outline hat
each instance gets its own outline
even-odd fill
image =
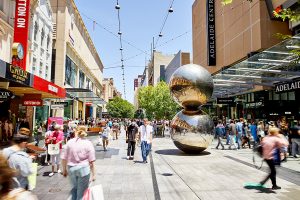
[[[20,135],[29,137],[30,135],[30,130],[27,128],[20,128],[18,134],[16,135]]]
[[[18,143],[28,141],[28,140],[30,136],[30,130],[26,128],[21,128],[17,134],[13,136],[13,140]]]

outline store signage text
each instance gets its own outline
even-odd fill
[[[30,11],[29,13],[30,7],[30,0],[16,0],[15,14],[14,31],[14,40],[13,42],[17,43],[21,43],[23,47],[24,51],[24,58],[20,61],[18,65],[25,70],[26,70],[26,59],[28,42],[29,26],[29,21]]]
[[[0,101],[5,101],[14,97],[13,93],[11,91],[4,89],[0,89]]]
[[[54,109],[56,110],[57,109],[64,109],[64,105],[57,104],[59,105],[50,105],[52,106],[49,108]]]
[[[22,104],[24,105],[22,106],[43,106],[43,102],[40,98],[39,100],[24,100]]]
[[[264,103],[260,101],[261,102],[257,102],[247,103],[245,105],[246,108],[253,108],[260,107],[264,106]]]
[[[48,86],[48,90],[55,93],[58,93],[58,88],[54,86],[49,84]]]
[[[215,1],[213,0],[207,0],[207,11],[206,9],[207,15],[207,38],[207,55],[208,57],[207,62],[208,66],[215,66],[216,64],[216,42],[215,23]]]
[[[64,107],[68,107],[69,103],[67,102],[54,102],[54,105],[63,105]]]
[[[292,91],[299,89],[300,89],[300,79],[298,78],[290,82],[283,82],[276,84],[275,85],[275,93],[287,92]]]
[[[217,104],[233,104],[234,102],[234,98],[230,97],[228,98],[217,98]]]
[[[18,82],[26,85],[30,85],[30,73],[26,71],[19,67],[9,64],[6,70],[6,78],[10,80]]]

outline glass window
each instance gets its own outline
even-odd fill
[[[275,93],[273,90],[273,100],[280,100],[280,95]]]
[[[36,42],[38,30],[39,29],[38,24],[39,23],[35,22],[34,27],[34,39]]]
[[[295,92],[289,92],[288,95],[288,100],[296,100],[295,97]]]
[[[269,100],[273,100],[273,91],[269,91]]]
[[[80,70],[79,73],[79,88],[84,88],[84,80],[85,76],[83,72]]]
[[[41,46],[43,46],[44,42],[45,34],[44,29],[42,29],[41,36]]]
[[[73,87],[75,87],[76,79],[76,73],[77,75],[76,71],[77,67],[73,61],[67,56],[66,57],[65,74],[65,82]]]
[[[90,89],[91,86],[91,82],[89,78],[87,78],[86,81],[86,89]]]
[[[286,93],[281,93],[280,96],[281,96],[280,99],[283,100],[287,100],[287,93],[285,92]]]
[[[43,64],[44,63],[40,62],[39,75],[41,78],[42,74]]]
[[[47,40],[47,51],[49,49],[50,41],[50,35],[48,33]]]

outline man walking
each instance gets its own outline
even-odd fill
[[[225,134],[225,129],[224,125],[223,125],[221,120],[219,120],[217,125],[216,128],[216,134],[218,139],[218,143],[216,147],[217,150],[220,144],[222,146],[222,150],[224,150],[224,144],[223,146],[221,139],[222,141],[222,138]]]
[[[237,132],[236,130],[236,126],[233,120],[230,121],[229,130],[229,134],[230,140],[229,149],[231,149],[231,146],[234,145],[235,149],[237,149],[236,142],[236,136]]]
[[[244,129],[243,124],[243,118],[240,118],[240,121],[236,123],[237,138],[238,148],[239,150],[241,147],[241,141],[243,134],[244,131],[242,130]]]
[[[135,147],[138,134],[138,129],[135,121],[133,121],[128,127],[126,133],[126,139],[128,143],[127,155],[127,159],[129,160],[133,160],[134,158]]]
[[[150,151],[152,141],[153,129],[153,128],[149,123],[148,119],[145,118],[144,120],[144,124],[140,127],[140,133],[141,149],[142,153],[143,163],[147,163],[147,157]]]

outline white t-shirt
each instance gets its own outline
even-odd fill
[[[104,130],[102,134],[102,136],[107,137],[111,136],[110,135],[110,133],[111,129],[107,126]]]
[[[140,126],[140,130],[139,130],[141,134],[141,141],[147,141],[149,144],[151,136],[153,132],[153,127],[151,125],[147,125],[145,128],[145,125],[141,125],[143,126]]]

